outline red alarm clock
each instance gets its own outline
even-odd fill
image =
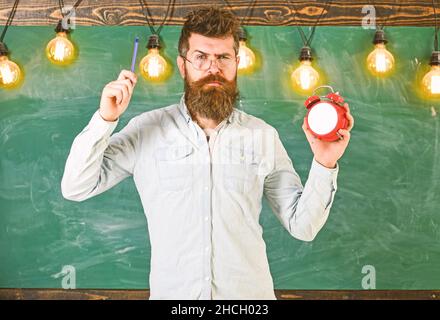
[[[343,106],[344,100],[337,91],[336,94],[331,86],[320,86],[315,89],[312,96],[305,101],[305,105],[308,110],[305,120],[306,126],[312,133],[315,137],[324,141],[335,141],[340,139],[338,132],[341,129],[347,129],[349,122],[346,116],[346,110]],[[315,95],[315,93],[319,88],[329,88],[332,92],[324,96]]]

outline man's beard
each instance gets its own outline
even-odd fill
[[[184,80],[185,84],[185,103],[192,118],[196,120],[195,115],[205,118],[211,119],[220,122],[227,118],[232,112],[239,94],[237,87],[236,79],[229,81],[218,75],[211,74],[203,78],[193,82],[186,76]],[[217,86],[207,85],[209,83],[214,81],[218,82],[222,85]]]

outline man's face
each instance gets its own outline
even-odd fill
[[[232,81],[236,78],[237,74],[238,61],[234,49],[234,40],[232,36],[224,38],[214,38],[206,37],[200,34],[192,33],[189,39],[189,49],[187,53],[186,58],[193,61],[197,54],[206,54],[210,60],[222,56],[227,56],[235,62],[230,67],[219,69],[215,63],[213,62],[210,69],[203,71],[197,70],[186,63],[186,69],[182,70],[180,66],[182,64],[178,62],[182,77],[187,78],[191,81],[196,81],[201,79],[210,74],[218,74],[228,81]],[[183,59],[181,58],[183,63]]]
[[[212,38],[192,33],[189,39],[189,49],[184,59],[179,56],[177,60],[180,72],[185,82],[185,99],[188,109],[192,116],[197,115],[214,120],[221,121],[230,115],[233,110],[238,93],[236,81],[238,62],[238,58],[235,53],[234,46],[234,40],[232,36],[224,38]],[[201,68],[200,61],[207,61]]]

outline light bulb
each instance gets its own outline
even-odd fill
[[[159,48],[150,48],[147,55],[141,60],[140,65],[140,70],[143,77],[147,80],[158,82],[163,81],[167,77],[169,69],[168,65],[165,59],[161,56],[159,52]]]
[[[438,65],[432,65],[430,71],[423,77],[422,81],[422,85],[425,92],[429,94],[429,95],[436,96],[440,95],[440,66]]]
[[[52,63],[60,65],[67,65],[74,61],[75,54],[75,50],[73,45],[71,41],[67,37],[67,33],[63,31],[57,33],[56,37],[49,42],[46,48],[46,53],[47,57]]]
[[[253,51],[248,47],[247,48],[246,41],[244,40],[240,40],[239,43],[240,43],[238,56],[239,55],[240,59],[238,67],[238,71],[241,73],[247,73],[253,71],[253,70],[255,63],[255,55]]]
[[[6,55],[1,55],[0,58],[0,87],[3,88],[12,88],[16,86],[20,83],[22,76],[21,70],[20,69],[18,65],[12,61],[10,61]]]
[[[393,55],[387,50],[385,46],[388,42],[385,36],[384,28],[380,28],[376,30],[373,41],[375,48],[367,57],[367,67],[370,72],[374,75],[379,76],[387,76],[394,67],[395,61]]]
[[[367,60],[367,66],[371,73],[378,75],[386,75],[393,69],[394,65],[394,58],[392,54],[387,50],[384,43],[377,43],[374,50],[368,55]]]
[[[310,91],[315,88],[318,83],[319,79],[319,74],[312,66],[310,60],[302,60],[299,67],[292,72],[291,78],[292,84],[295,89],[299,89],[301,91]]]

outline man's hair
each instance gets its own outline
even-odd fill
[[[232,35],[234,39],[234,49],[236,54],[238,54],[239,44],[239,33],[240,23],[236,16],[231,12],[222,8],[204,6],[190,12],[187,16],[181,32],[178,48],[180,56],[181,55],[185,57],[189,49],[189,39],[192,33],[196,33],[207,37],[220,38],[225,38]]]

